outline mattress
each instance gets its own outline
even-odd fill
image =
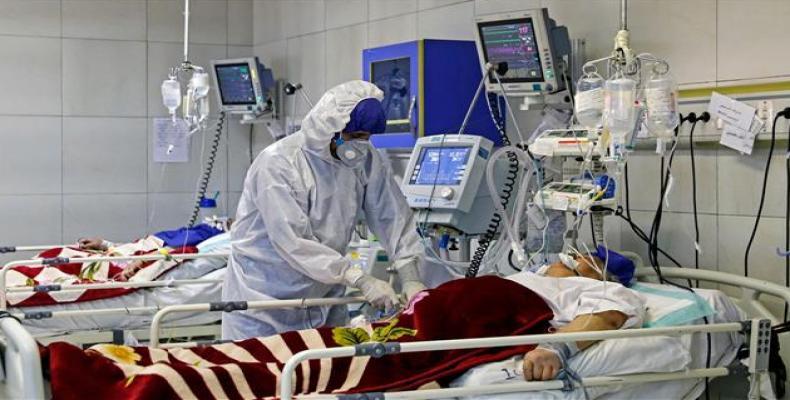
[[[573,359],[570,365],[582,376],[588,376],[644,372],[668,372],[691,368],[705,368],[707,356],[707,335],[702,333],[677,337],[663,337],[632,339],[613,339],[601,342]],[[685,380],[653,383],[588,388],[589,398],[608,399],[625,399],[642,398],[649,392],[651,399],[696,399],[704,390],[704,380]],[[454,381],[451,386],[459,387],[511,381],[517,373],[520,380],[521,356],[507,360],[476,367]],[[709,323],[735,322],[743,320],[746,316],[728,297],[718,290],[694,289],[717,313],[709,319]],[[711,367],[728,365],[734,360],[742,341],[738,334],[717,333],[711,335]],[[566,392],[552,391],[514,393],[465,397],[464,399],[486,400],[547,399],[586,399],[582,390]],[[640,356],[650,352],[645,348],[656,348],[651,358]],[[691,324],[703,324],[704,320],[700,319]]]
[[[704,380],[684,380],[680,381],[660,382],[621,387],[619,391],[599,397],[603,399],[630,399],[644,397],[645,393],[659,393],[655,399],[697,399],[705,390]],[[730,298],[720,291],[705,289],[694,289],[696,293],[710,303],[716,311],[716,315],[709,319],[708,323],[719,323],[736,322],[744,320],[746,316],[734,303]],[[711,335],[711,367],[720,367],[729,365],[734,361],[739,347],[742,343],[742,337],[735,333],[715,333]],[[689,368],[693,369],[706,368],[707,354],[707,335],[702,332],[681,337],[686,348],[688,348],[692,359]],[[700,319],[694,324],[704,324],[704,320]]]
[[[116,308],[149,307],[153,306],[164,307],[169,305],[203,303],[221,301],[221,281],[220,283],[143,289],[118,297],[83,302],[35,307],[12,308],[8,311],[13,313],[43,311],[89,310]],[[144,315],[129,315],[123,312],[113,315],[90,315],[52,318],[37,320],[22,320],[23,324],[34,337],[56,336],[75,331],[121,329],[137,329],[149,327],[154,314]],[[212,312],[201,313],[179,313],[168,316],[164,321],[166,326],[202,325],[219,321],[222,313]],[[227,268],[221,268],[199,277],[200,279],[215,280],[223,280]]]

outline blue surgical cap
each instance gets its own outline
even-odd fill
[[[361,132],[367,132],[373,134],[383,133],[386,128],[386,116],[380,101],[373,98],[368,98],[359,102],[352,111],[350,115],[350,120],[343,130],[344,133]]]
[[[615,276],[619,282],[625,286],[630,286],[634,277],[635,271],[635,266],[632,260],[614,251],[606,249],[603,245],[598,245],[596,255],[600,259],[606,261],[607,265],[607,274],[611,274]]]

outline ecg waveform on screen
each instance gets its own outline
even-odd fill
[[[483,43],[488,59],[491,63],[507,62],[509,67],[506,78],[542,78],[542,66],[534,30],[531,21],[526,20],[521,22],[486,26],[481,29]]]
[[[254,88],[251,79],[249,67],[246,65],[229,65],[216,68],[219,85],[224,104],[254,104],[256,100]]]

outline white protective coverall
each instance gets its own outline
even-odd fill
[[[363,166],[351,169],[330,154],[330,140],[345,127],[356,104],[366,98],[382,99],[382,92],[372,84],[362,81],[352,81],[329,90],[304,119],[300,131],[273,144],[260,153],[248,170],[232,230],[232,249],[221,298],[226,301],[341,297],[344,293],[343,276],[351,262],[345,257],[359,211],[363,212],[368,226],[379,239],[392,260],[422,259],[423,249],[416,231],[414,217],[388,166],[371,146]],[[345,324],[347,316],[346,306],[264,311],[256,310],[225,312],[222,318],[222,339],[241,339],[327,325],[333,326]]]

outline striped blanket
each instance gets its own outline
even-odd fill
[[[546,333],[553,314],[540,297],[528,289],[512,281],[490,276],[454,281],[421,293],[395,318],[385,323],[353,328],[323,328],[289,332],[269,337],[184,349],[158,349],[101,344],[84,350],[66,343],[50,344],[44,351],[44,365],[49,365],[53,398],[62,399],[100,398],[105,399],[232,399],[273,398],[278,392],[282,367],[291,355],[306,349],[328,348],[370,342],[404,342]],[[305,361],[296,369],[294,393],[359,393],[440,387],[471,367],[529,351],[533,345],[507,348],[461,350],[398,354],[381,358],[355,357]]]
[[[99,262],[72,263],[48,266],[17,266],[6,273],[6,287],[54,285],[67,289],[69,285],[114,282],[114,277],[124,270],[128,263],[124,262]],[[8,304],[15,307],[37,306],[88,301],[120,296],[135,290],[131,288],[118,288],[116,289],[91,289],[56,291],[39,291],[11,292],[8,296]],[[86,258],[104,256],[133,256],[155,254],[164,248],[164,241],[154,236],[149,236],[133,242],[114,247],[105,252],[90,251],[69,247],[52,248],[39,254],[36,258]],[[142,282],[153,281],[167,271],[181,264],[173,260],[143,262],[140,268],[128,281],[133,282]],[[196,253],[194,246],[176,250],[168,249],[169,254]]]

